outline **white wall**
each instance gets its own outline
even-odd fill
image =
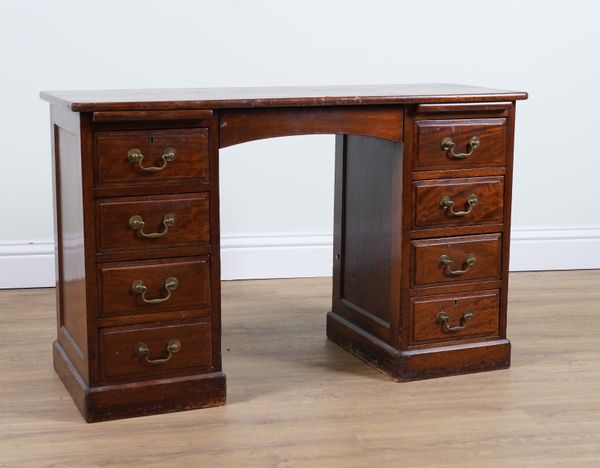
[[[193,1],[105,0],[101,2],[1,0],[0,7],[0,159],[0,287],[52,284],[52,197],[48,108],[37,96],[40,89],[72,89],[335,84],[411,82],[451,82],[527,90],[531,99],[518,105],[513,223],[515,228],[512,269],[577,268],[600,268],[600,163],[598,137],[600,30],[597,25],[600,9],[592,1],[548,2],[415,1],[338,0],[334,1]],[[333,185],[333,136],[313,136],[259,141],[222,151],[222,194],[223,272],[225,277],[322,275],[329,273]]]

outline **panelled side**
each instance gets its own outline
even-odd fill
[[[53,150],[53,163],[55,226],[55,246],[57,298],[57,336],[59,344],[85,381],[89,383],[88,364],[88,347],[86,293],[86,283],[82,173],[79,114],[71,112],[64,108],[52,106],[51,111]]]
[[[507,114],[507,141],[506,164],[504,202],[504,224],[502,237],[503,241],[502,252],[503,250],[501,272],[502,270],[502,286],[499,325],[499,334],[501,338],[506,338],[507,320],[509,274],[510,252],[512,192],[513,178],[514,148],[514,139],[515,121],[516,103],[512,102]]]
[[[359,327],[370,334],[386,342],[390,342],[392,323],[396,321],[399,305],[401,225],[402,175],[402,143],[365,136],[346,135],[337,137],[336,161],[336,213],[334,241],[335,260],[333,312]]]

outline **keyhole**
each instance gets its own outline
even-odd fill
[[[458,304],[458,300],[456,298],[454,301],[454,306],[455,308]]]
[[[154,136],[150,136],[150,143],[154,143],[154,140],[155,142]]]

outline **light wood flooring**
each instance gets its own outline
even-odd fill
[[[51,366],[51,343],[55,335],[54,289],[0,291],[0,467],[74,466],[261,467],[530,467],[600,467],[600,270],[590,271],[523,273],[511,274],[509,337],[513,344],[513,366],[508,370],[400,384],[395,383],[325,339],[325,315],[330,303],[331,279],[307,279],[223,282],[223,342],[224,370],[228,378],[228,406],[86,425]]]

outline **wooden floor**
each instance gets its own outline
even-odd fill
[[[0,291],[0,466],[71,466],[268,467],[272,466],[347,467],[456,467],[600,466],[600,270],[571,272],[512,273],[508,332],[513,344],[513,366],[509,370],[401,384],[394,383],[325,339],[325,314],[330,302],[331,280],[317,279],[228,282],[223,284],[224,369],[228,377],[228,405],[224,407],[86,425],[51,367],[51,342],[54,337],[54,293],[53,289]]]

